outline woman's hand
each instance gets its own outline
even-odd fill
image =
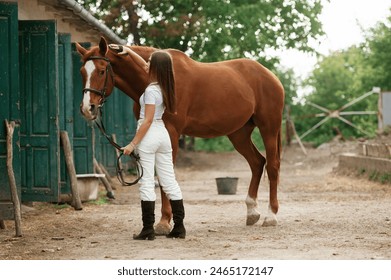
[[[132,143],[134,142],[130,142],[127,146],[121,148],[121,149],[125,155],[130,155],[134,150],[136,146]]]
[[[115,44],[109,44],[109,48],[118,52],[119,55],[124,55],[129,54],[131,53],[131,49],[129,47]]]

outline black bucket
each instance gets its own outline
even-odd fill
[[[216,181],[218,194],[236,194],[238,182],[238,178],[236,177],[221,177],[215,179]]]

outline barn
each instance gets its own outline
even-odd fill
[[[0,215],[0,220],[12,219],[13,215],[6,163],[7,152],[5,120],[13,121],[17,124],[13,139],[13,169],[19,196],[23,202],[43,201],[50,202],[59,202],[62,196],[71,193],[70,183],[60,139],[60,131],[67,131],[74,156],[76,174],[89,174],[94,173],[93,159],[97,159],[109,172],[114,170],[116,159],[116,152],[91,123],[87,123],[78,111],[82,96],[82,82],[79,70],[81,66],[80,57],[75,48],[75,41],[86,47],[97,44],[102,35],[110,42],[121,44],[126,43],[92,15],[73,0],[15,0],[0,1],[0,141]],[[105,105],[104,123],[109,133],[115,134],[118,143],[123,143],[135,133],[135,119],[132,112],[132,100],[117,89]]]

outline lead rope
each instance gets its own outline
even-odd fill
[[[99,114],[99,117],[94,121],[97,126],[101,132],[110,143],[111,145],[120,151],[120,155],[118,156],[117,161],[116,168],[117,178],[122,185],[125,186],[131,186],[137,184],[142,177],[143,175],[143,170],[142,166],[140,162],[140,156],[136,153],[133,151],[130,155],[130,157],[134,158],[136,162],[137,179],[132,182],[126,182],[123,177],[123,169],[120,168],[120,160],[121,158],[124,154],[119,145],[115,142],[112,139],[106,132],[105,128]]]

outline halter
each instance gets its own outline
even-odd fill
[[[82,91],[83,95],[87,91],[93,92],[101,96],[99,107],[102,107],[106,101],[107,84],[109,73],[114,87],[114,74],[111,65],[110,61],[108,58],[99,56],[92,56],[87,59],[87,61],[92,60],[103,60],[107,62],[107,63],[105,71],[105,79],[103,88],[100,90],[92,88],[84,88]]]
[[[103,134],[113,147],[120,151],[120,154],[117,159],[116,171],[118,179],[122,185],[127,186],[135,185],[142,178],[143,174],[143,169],[141,164],[139,155],[133,151],[130,156],[134,158],[136,162],[136,168],[138,176],[136,180],[132,182],[126,182],[123,178],[123,169],[120,168],[120,159],[124,154],[122,150],[120,145],[113,141],[111,137],[107,134],[105,128],[101,119],[102,113],[102,108],[105,102],[106,102],[107,82],[109,74],[110,74],[112,81],[114,87],[114,74],[109,59],[105,57],[97,56],[92,56],[87,59],[87,61],[92,60],[103,60],[107,62],[105,73],[105,80],[103,89],[99,90],[91,88],[84,88],[82,91],[84,95],[86,91],[90,91],[100,95],[101,97],[100,103],[98,107],[99,109],[99,118],[95,119],[95,123],[101,132]]]

